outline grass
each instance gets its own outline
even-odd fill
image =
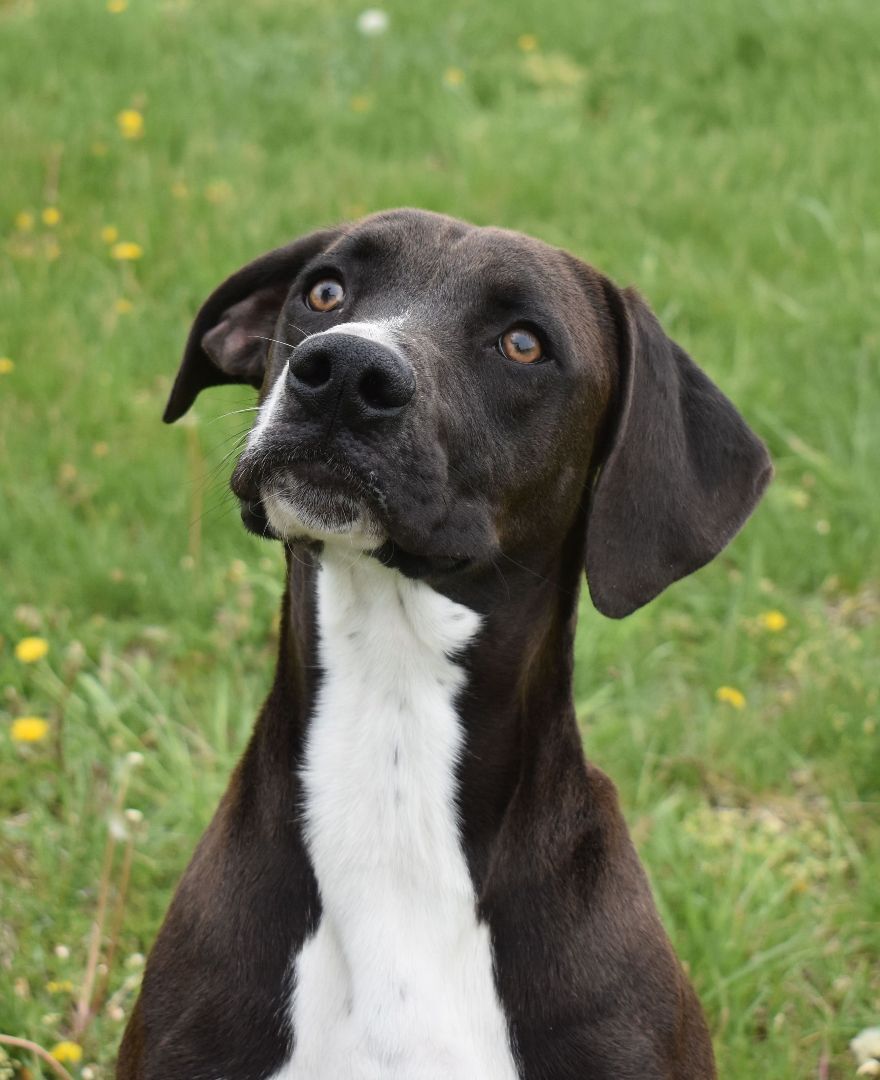
[[[179,874],[222,789],[270,679],[282,569],[279,552],[245,535],[226,493],[227,451],[246,416],[216,417],[251,403],[241,390],[220,390],[200,401],[194,423],[165,430],[158,419],[196,305],[221,278],[252,256],[317,224],[405,203],[525,230],[570,248],[646,294],[668,328],[725,388],[771,445],[778,479],[746,531],[718,561],[620,625],[583,608],[576,680],[587,750],[616,780],[669,930],[703,997],[724,1078],[852,1076],[847,1040],[880,1017],[880,818],[878,812],[880,437],[880,238],[875,118],[880,112],[880,7],[867,0],[765,0],[546,5],[393,0],[387,34],[367,40],[355,28],[359,6],[289,0],[136,2],[116,15],[99,2],[7,0],[0,5],[0,51],[6,91],[0,126],[4,163],[0,211],[0,357],[0,454],[2,458],[0,621],[0,1030],[50,1046],[70,1036],[73,1006],[84,978],[108,822],[130,751],[143,753],[124,800],[145,815],[132,834],[133,874],[107,999],[81,1038],[83,1058],[67,1068],[107,1077],[145,953]],[[12,720],[29,714],[49,720],[49,737],[31,745],[12,740]],[[28,634],[46,639],[49,655],[29,665],[15,658],[14,645]],[[115,261],[102,227],[144,250],[135,262]],[[142,113],[143,137],[123,138],[115,117],[124,108]],[[744,707],[715,699],[721,685],[740,691]],[[19,1054],[23,1076],[41,1076],[36,1058]],[[766,612],[782,612],[786,626],[768,630]]]

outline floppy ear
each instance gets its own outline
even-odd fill
[[[620,291],[609,282],[603,286],[617,329],[620,380],[616,407],[589,505],[586,544],[586,573],[594,605],[606,616],[621,618],[645,604],[672,583],[705,565],[733,538],[757,504],[773,472],[766,448],[746,424],[736,409],[681,348],[666,336],[654,315],[634,289]]]
[[[174,422],[186,413],[200,392],[210,386],[227,383],[246,383],[258,388],[262,385],[268,343],[265,339],[273,334],[277,319],[293,279],[304,264],[325,248],[338,234],[338,230],[319,230],[264,255],[248,264],[221,284],[203,304],[190,331],[182,361],[163,416],[165,423]]]

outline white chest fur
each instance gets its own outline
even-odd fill
[[[303,774],[308,845],[320,887],[322,914],[318,928],[295,959],[291,1010],[296,1040],[293,1055],[272,1080],[515,1080],[517,1073],[494,983],[489,932],[476,918],[474,892],[460,844],[455,799],[455,768],[463,740],[454,700],[464,678],[454,656],[477,632],[480,620],[472,611],[367,559],[327,555],[319,575],[318,604],[323,685],[309,731]]]

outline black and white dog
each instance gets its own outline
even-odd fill
[[[704,1080],[715,1075],[711,1044],[700,1009],[659,921],[609,779],[584,760],[572,702],[572,660],[579,584],[585,567],[593,603],[607,616],[623,617],[714,557],[745,522],[771,476],[768,454],[731,404],[662,329],[643,301],[573,257],[522,235],[402,209],[306,236],[255,261],[222,284],[198,313],[164,418],[174,422],[209,385],[239,381],[262,389],[262,407],[231,481],[250,530],[285,541],[289,554],[277,674],[247,750],[177,892],[152,953],[118,1059],[120,1080]]]

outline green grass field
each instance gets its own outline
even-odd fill
[[[713,375],[771,446],[778,477],[754,519],[722,558],[626,621],[612,624],[583,604],[576,683],[587,751],[616,781],[673,941],[689,967],[709,1016],[723,1078],[838,1078],[855,1074],[847,1040],[880,1017],[880,342],[880,157],[880,6],[870,0],[644,0],[632,4],[393,0],[387,33],[368,40],[356,28],[360,5],[282,0],[110,0],[0,0],[2,192],[0,196],[0,689],[0,1031],[47,1046],[73,1041],[66,1055],[71,1074],[107,1078],[141,967],[175,882],[216,802],[270,680],[283,567],[280,551],[245,535],[226,485],[235,438],[248,416],[217,417],[251,403],[249,393],[227,388],[200,399],[195,422],[165,429],[159,419],[192,314],[214,284],[249,258],[315,225],[407,203],[530,232],[572,250],[645,293],[669,331]],[[121,816],[100,957],[111,968],[97,1014],[81,1034],[72,1017],[87,974],[108,826],[127,807],[142,812],[141,823]],[[133,859],[121,930],[113,911],[127,851]],[[34,635],[48,643],[48,654],[28,664],[15,647]],[[25,1077],[47,1076],[31,1053],[10,1050]]]

